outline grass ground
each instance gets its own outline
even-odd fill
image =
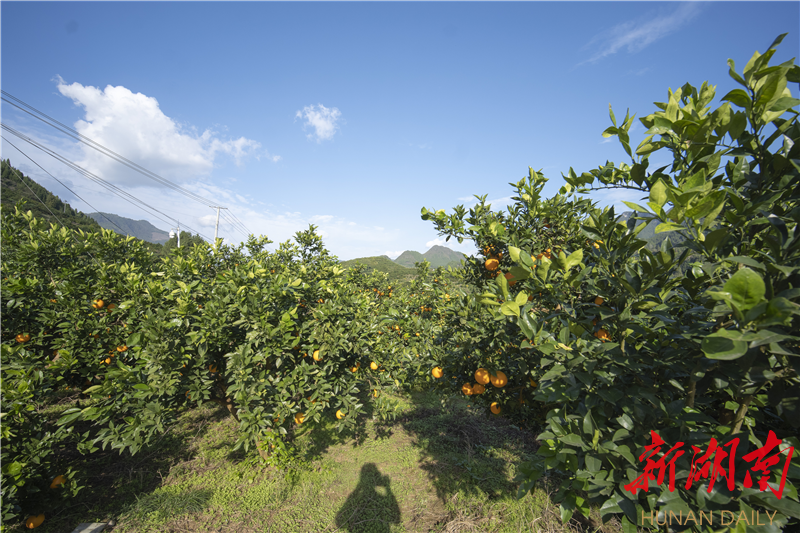
[[[536,447],[533,436],[461,398],[442,405],[437,396],[420,393],[400,398],[399,417],[387,422],[369,414],[360,420],[355,433],[338,433],[334,425],[301,425],[295,436],[295,461],[288,467],[265,466],[254,451],[231,453],[237,426],[221,407],[207,405],[185,412],[179,423],[156,444],[134,456],[99,451],[85,457],[65,448],[61,453],[81,470],[86,488],[76,497],[47,515],[39,532],[70,532],[81,522],[115,522],[113,532],[310,532],[520,532],[620,532],[618,523],[601,524],[598,514],[588,521],[561,524],[557,507],[550,502],[547,479],[521,500],[515,500],[515,465]],[[8,532],[23,532],[23,526],[14,526]]]

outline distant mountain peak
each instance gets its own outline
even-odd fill
[[[434,245],[428,251],[423,254],[416,251],[405,250],[394,262],[408,268],[413,268],[415,263],[427,260],[430,264],[432,268],[452,266],[456,267],[460,266],[461,260],[465,258],[464,254],[452,250],[444,246],[438,245]]]
[[[148,242],[155,243],[166,243],[169,239],[169,233],[154,226],[149,222],[145,220],[134,220],[109,213],[96,212],[87,214],[102,227],[120,233],[121,229],[124,235],[129,235]]]

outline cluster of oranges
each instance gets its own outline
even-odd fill
[[[595,331],[594,336],[599,339],[603,342],[606,342],[606,340],[611,340],[611,338],[608,331],[602,328],[601,328],[596,332]],[[604,298],[597,296],[594,301],[595,305],[602,306],[605,302]],[[597,318],[595,318],[592,323],[595,327],[597,324]]]
[[[384,297],[382,296],[391,297],[392,295],[392,288],[390,285],[387,290],[387,292],[380,291],[376,288],[371,289],[380,297]]]
[[[38,515],[32,515],[28,516],[25,522],[25,527],[29,529],[35,528],[39,526],[43,523],[45,519],[45,515],[43,513]],[[52,481],[50,485],[50,489],[55,489],[65,484],[67,480],[64,475],[57,475]]]
[[[490,383],[497,388],[503,388],[508,382],[508,378],[502,371],[498,371],[492,375],[486,368],[478,368],[474,375],[476,383],[464,383],[461,389],[462,393],[468,396],[483,394],[486,390],[485,385]],[[433,377],[438,379],[443,376],[443,369],[438,366],[432,369],[432,373]],[[491,411],[495,414],[499,414],[502,410],[497,402],[493,402],[490,407]]]

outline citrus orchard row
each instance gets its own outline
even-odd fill
[[[473,241],[482,254],[471,258],[465,276],[476,297],[457,301],[442,311],[448,336],[440,367],[441,389],[468,394],[532,425],[546,425],[537,457],[519,467],[519,497],[528,492],[542,475],[556,471],[562,485],[554,497],[566,522],[576,511],[588,517],[590,506],[598,506],[604,519],[620,514],[625,532],[644,526],[640,516],[654,516],[663,525],[669,515],[715,511],[776,513],[775,528],[796,527],[800,518],[797,488],[800,477],[797,430],[800,426],[800,338],[797,318],[800,311],[800,129],[789,83],[800,83],[800,68],[792,62],[768,66],[782,35],[764,54],[755,53],[740,75],[729,60],[731,78],[742,87],[729,92],[712,111],[715,87],[684,85],[642,120],[647,136],[634,151],[628,133],[635,119],[627,114],[620,125],[612,112],[604,137],[617,136],[631,163],[607,164],[579,175],[571,169],[557,195],[544,199],[545,177],[531,168],[528,177],[514,184],[513,202],[505,212],[494,212],[483,196],[470,210],[458,205],[449,216],[444,210],[422,210],[422,219],[432,221],[442,237]],[[700,450],[738,438],[737,454],[730,457],[727,484],[718,480],[711,495],[709,474],[697,474],[691,453],[675,459],[677,485],[672,492],[666,478],[650,479],[649,490],[627,490],[644,470],[642,450],[651,443],[651,429],[671,445],[681,442]],[[644,204],[625,202],[634,213],[621,216],[612,209],[598,209],[584,195],[617,187],[641,192]],[[764,480],[773,489],[757,490],[750,481],[752,465],[742,458],[762,446],[775,466]],[[470,381],[477,367],[509,376],[507,386],[476,395]],[[638,235],[652,222],[656,233],[677,232],[680,250],[667,238],[654,253]],[[649,158],[662,150],[674,163],[651,171]],[[685,522],[681,527],[698,531],[703,527]]]
[[[554,496],[564,520],[597,505],[605,519],[616,514],[631,532],[643,514],[676,512],[769,510],[779,527],[798,523],[796,455],[787,471],[782,498],[744,485],[748,466],[739,458],[777,434],[781,454],[791,445],[797,447],[800,341],[798,337],[800,254],[800,131],[788,82],[800,82],[800,69],[794,64],[767,66],[780,38],[764,55],[756,54],[740,76],[731,61],[731,77],[745,88],[732,91],[713,112],[714,87],[680,87],[643,120],[648,136],[633,153],[628,133],[635,118],[613,121],[603,135],[618,137],[632,164],[606,165],[578,176],[571,168],[558,195],[544,199],[545,177],[532,169],[514,188],[513,202],[505,212],[493,212],[484,195],[474,207],[421,212],[444,237],[473,241],[477,251],[458,273],[420,267],[410,287],[391,287],[384,276],[361,267],[343,270],[324,248],[313,227],[268,253],[264,237],[235,246],[180,248],[158,261],[133,239],[48,228],[28,214],[2,212],[2,240],[2,284],[2,448],[3,521],[38,516],[81,488],[76,473],[53,450],[70,441],[87,454],[101,446],[135,454],[173,425],[180,411],[208,401],[222,405],[239,424],[237,447],[255,448],[266,458],[298,428],[328,420],[351,430],[370,397],[386,416],[392,408],[380,391],[429,387],[445,394],[464,394],[494,413],[537,431],[542,444],[536,457],[518,468],[519,497],[529,491],[540,476],[555,470],[562,486]],[[708,441],[742,437],[733,488],[706,497],[704,481],[669,492],[665,483],[633,495],[624,489],[644,468],[636,459],[649,441],[653,429],[666,440],[707,448]],[[647,205],[630,204],[632,217],[598,208],[584,195],[616,186],[641,191]],[[653,253],[638,236],[652,220],[658,232],[679,232],[683,243],[677,251],[668,239]],[[78,401],[53,423],[41,411],[67,395]],[[673,157],[672,166],[649,171],[649,156],[662,149]],[[690,476],[690,457],[675,461],[678,480]],[[45,490],[56,476],[64,476],[57,489]]]

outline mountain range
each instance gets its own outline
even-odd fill
[[[134,220],[110,213],[94,212],[87,215],[93,219],[103,228],[112,230],[118,233],[124,232],[124,234],[135,237],[139,239],[153,243],[160,244],[167,242],[170,238],[169,233],[154,226],[150,222],[143,220]]]
[[[2,159],[2,205],[11,209],[20,200],[27,200],[26,210],[31,209],[35,216],[53,223],[63,223],[68,226],[86,231],[99,231],[100,227],[113,230],[118,233],[132,236],[148,243],[148,247],[156,253],[163,253],[162,245],[170,240],[169,233],[154,226],[150,222],[143,220],[134,220],[114,214],[97,212],[86,214],[72,208],[39,184],[10,165],[10,161]],[[341,262],[344,267],[360,263],[371,269],[389,273],[390,280],[399,282],[410,281],[416,274],[414,264],[427,260],[432,268],[443,267],[460,268],[465,255],[443,246],[433,245],[425,254],[410,250],[405,251],[394,260],[385,255],[355,259]],[[639,235],[640,239],[647,241],[649,250],[657,250],[664,239],[669,238],[675,246],[679,246],[681,238],[677,233],[654,234],[654,229],[658,222],[653,221]],[[634,213],[625,211],[621,216],[621,221],[626,222]]]

